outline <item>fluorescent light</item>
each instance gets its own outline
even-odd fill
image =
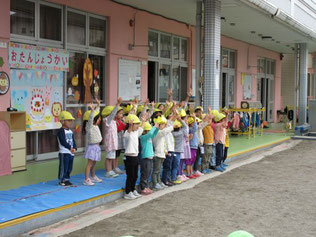
[[[17,13],[13,11],[10,11],[10,15],[13,15]]]

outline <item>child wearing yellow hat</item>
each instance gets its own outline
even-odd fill
[[[71,130],[74,118],[70,112],[66,111],[62,111],[59,116],[59,119],[62,125],[62,127],[58,130],[57,137],[58,142],[59,146],[59,171],[58,173],[59,185],[64,186],[70,186],[73,184],[68,180],[70,180],[70,176],[73,166],[73,164],[74,154],[77,149],[73,133]]]
[[[224,149],[226,136],[226,132],[227,122],[226,115],[222,113],[219,113],[216,118],[215,120],[216,122],[215,129],[215,133],[216,153],[216,165],[215,170],[217,171],[224,172],[226,167],[222,165],[222,163],[224,155]]]
[[[149,181],[148,181],[153,164],[154,152],[153,145],[153,141],[154,137],[158,134],[159,130],[159,125],[157,122],[153,128],[148,122],[144,122],[144,129],[143,134],[139,137],[141,148],[141,173],[140,184],[141,194],[143,195],[147,195],[152,193],[153,192],[149,187]]]
[[[116,150],[118,150],[118,140],[117,125],[115,120],[114,119],[117,114],[118,110],[119,112],[119,107],[122,102],[122,98],[120,97],[119,96],[116,106],[107,106],[103,109],[102,113],[103,119],[104,137],[106,137],[106,139],[104,139],[104,147],[106,154],[105,164],[106,172],[106,177],[111,178],[117,177],[120,174],[117,174],[114,170],[115,168]]]
[[[128,124],[128,129],[124,132],[125,155],[126,159],[125,161],[127,180],[126,178],[125,193],[124,198],[130,200],[135,199],[142,196],[137,192],[135,187],[138,175],[138,165],[139,143],[139,137],[142,135],[147,117],[148,116],[142,116],[142,125],[140,126],[141,121],[135,114],[131,114],[125,118]]]
[[[102,140],[102,136],[99,127],[101,121],[100,112],[99,113],[100,107],[100,101],[96,99],[97,105],[96,110],[91,103],[89,106],[91,110],[86,111],[84,115],[83,132],[87,132],[88,146],[85,152],[84,157],[88,160],[85,171],[85,179],[83,184],[90,186],[94,185],[94,183],[99,183],[103,181],[95,175],[95,168],[96,162],[101,160],[101,150],[99,145]],[[91,180],[90,177],[90,172],[91,174]]]
[[[173,121],[175,120],[175,116],[171,116],[168,124],[168,121],[164,116],[160,116],[154,120],[154,123],[159,125],[159,130],[157,136],[153,139],[154,151],[154,166],[152,176],[153,189],[159,189],[165,188],[169,185],[166,184],[169,184],[167,180],[167,172],[170,172],[170,160],[168,160],[164,167],[166,169],[167,167],[167,170],[163,171],[163,175],[162,179],[160,176],[162,163],[163,165],[164,163],[166,158],[166,154],[168,154],[168,149],[167,145],[166,136],[172,132],[173,130]]]

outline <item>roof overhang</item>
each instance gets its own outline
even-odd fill
[[[221,27],[221,34],[239,40],[277,52],[284,53],[294,53],[295,43],[307,43],[309,51],[316,51],[316,33],[309,29],[281,11],[277,12],[277,8],[265,1],[245,0],[221,0],[221,14],[222,18]],[[192,25],[196,25],[196,5],[199,0],[112,0],[115,2],[131,6],[132,7],[150,12],[171,19]]]

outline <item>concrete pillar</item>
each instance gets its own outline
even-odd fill
[[[196,87],[195,94],[195,105],[201,105],[201,97],[200,88],[201,68],[201,37],[202,9],[202,1],[197,1],[196,10],[196,76],[195,89]]]
[[[306,123],[307,113],[306,109],[307,107],[307,83],[308,63],[308,53],[307,44],[305,43],[300,43],[299,46],[299,97],[299,125]]]
[[[315,100],[316,92],[316,52],[314,52],[313,63],[313,72],[314,70],[313,79],[313,90],[312,97],[313,95]]]
[[[220,49],[221,27],[221,2],[218,0],[204,0],[204,71],[203,76],[204,76],[203,99],[203,106],[206,111],[209,105],[213,109],[219,109],[220,93],[220,87],[219,89],[220,81]]]

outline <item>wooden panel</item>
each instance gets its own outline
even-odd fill
[[[24,131],[20,131],[22,132],[11,132],[11,148],[12,150],[15,149],[25,148],[26,146],[26,135]]]
[[[15,150],[11,151],[11,165],[12,171],[23,170],[27,169],[26,168],[26,149],[18,149],[20,150]]]

